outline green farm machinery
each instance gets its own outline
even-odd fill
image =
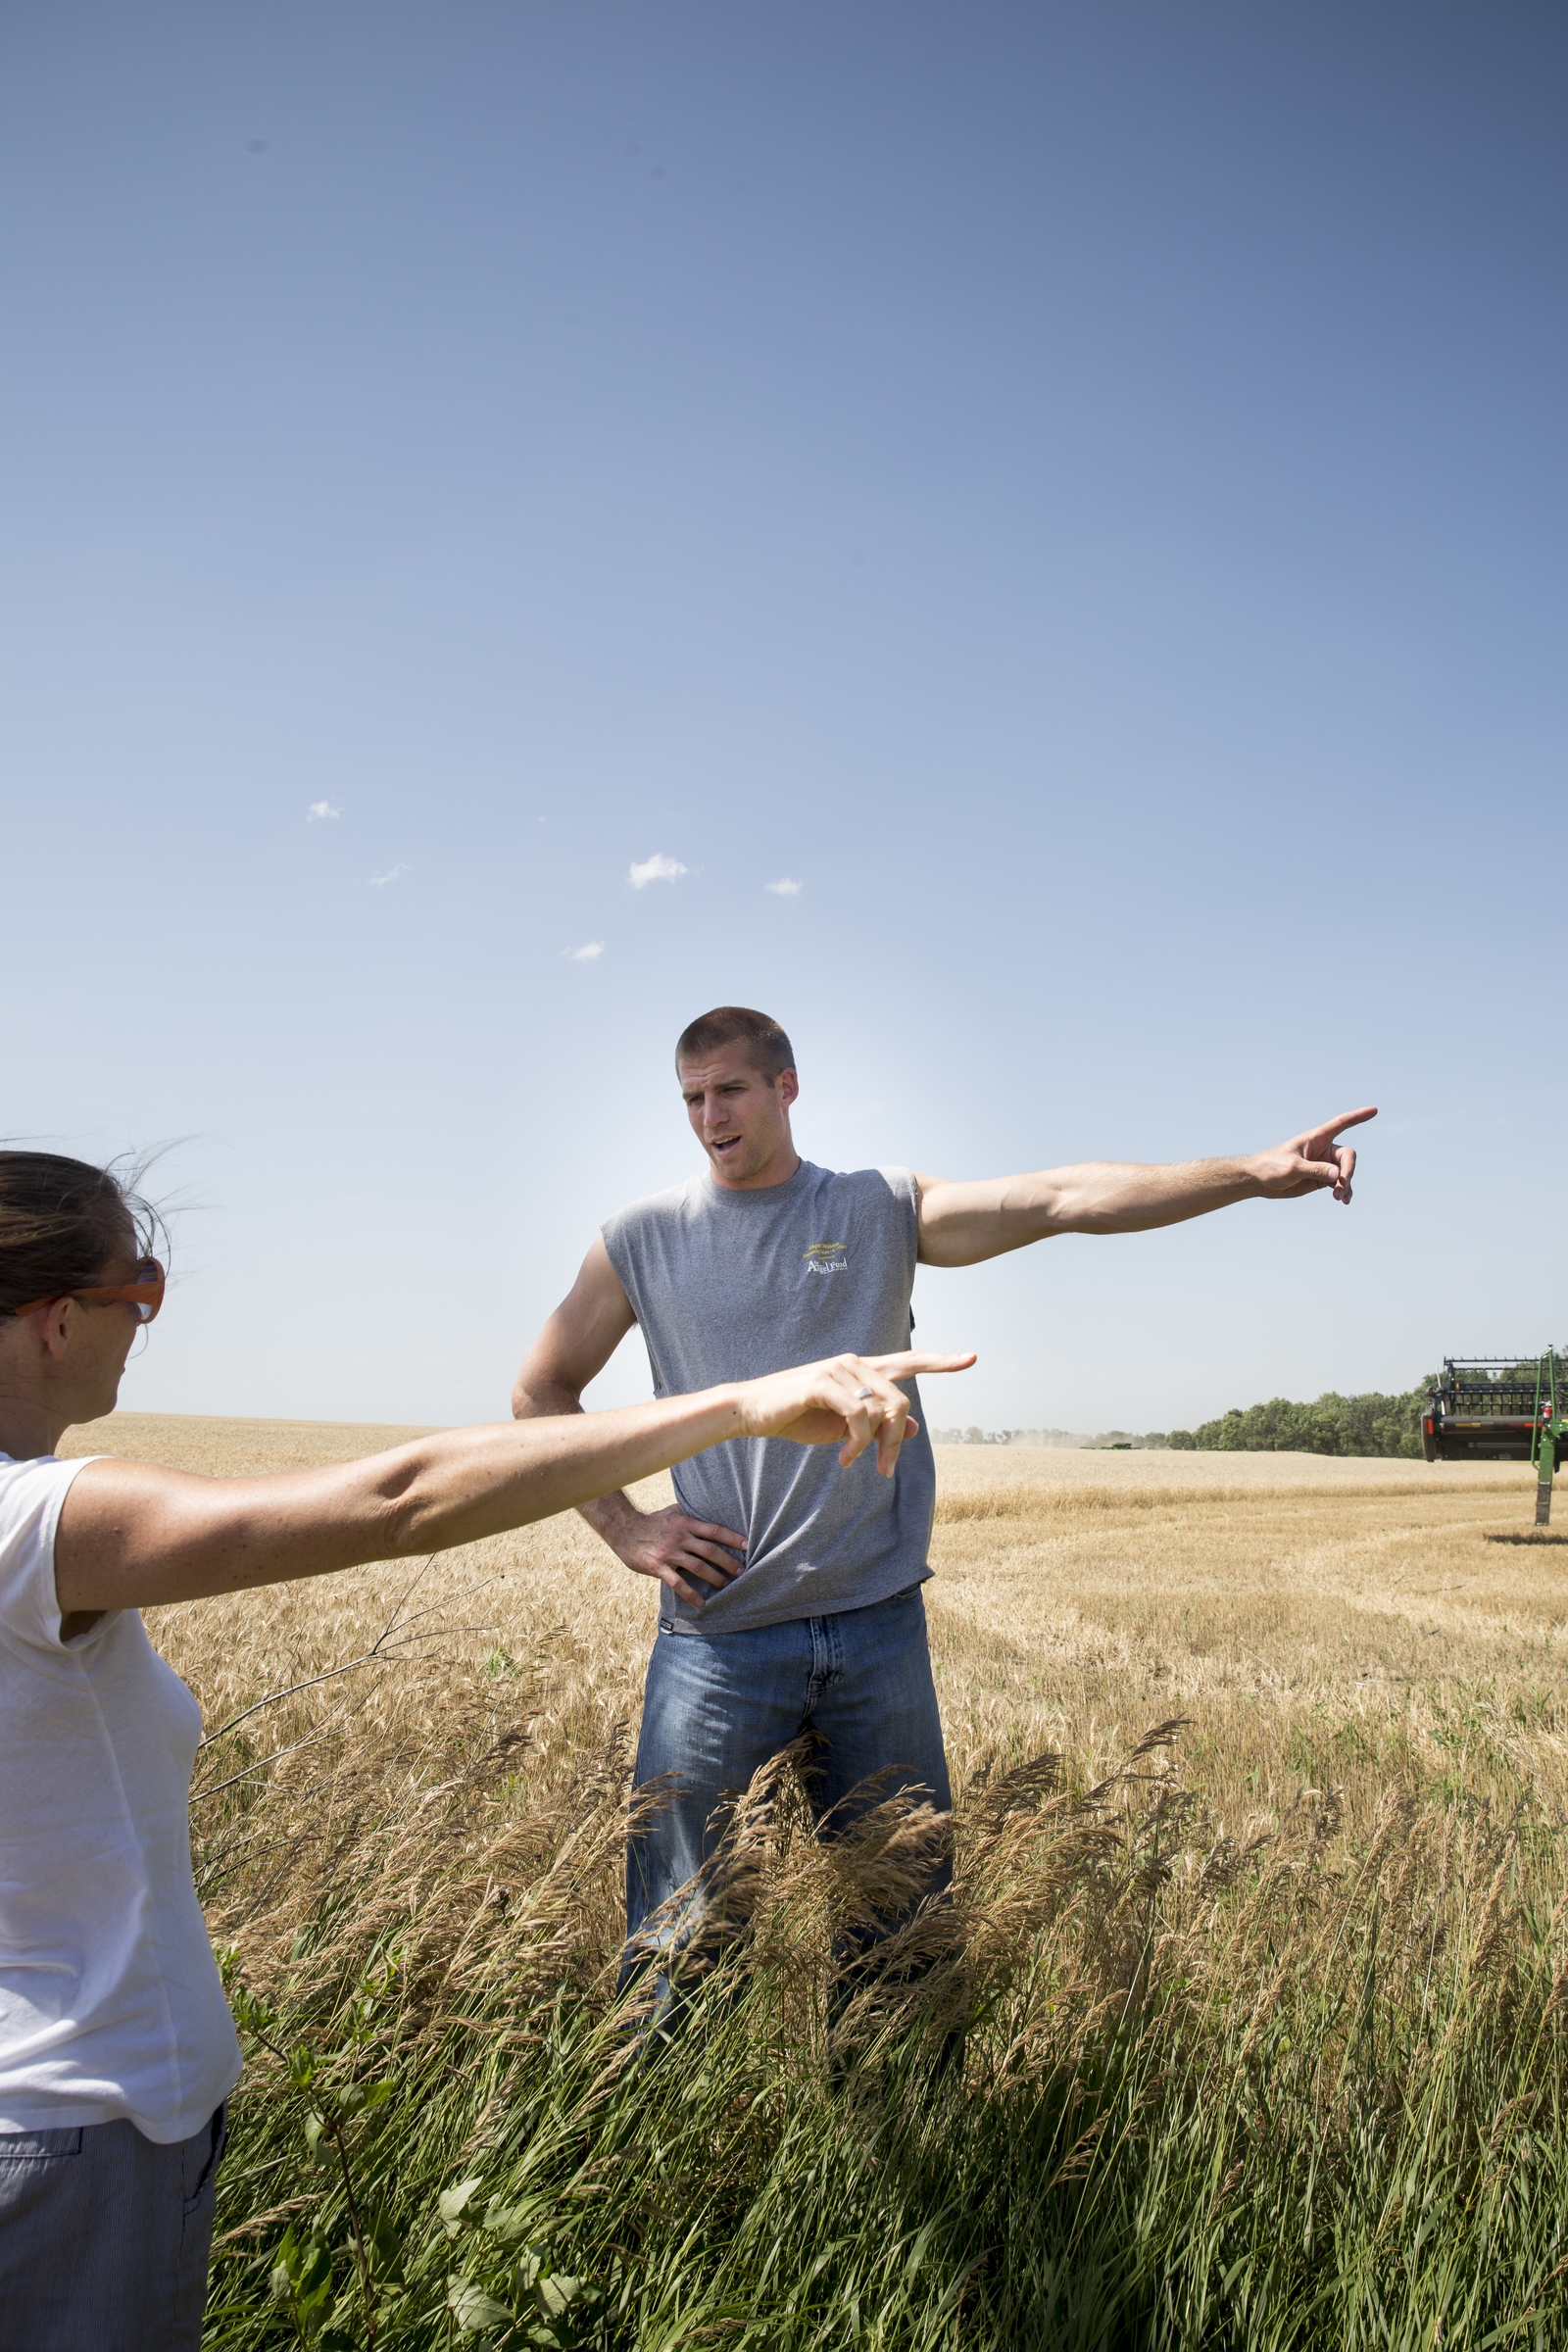
[[[1422,1424],[1423,1451],[1428,1462],[1462,1460],[1528,1460],[1538,1467],[1536,1525],[1549,1524],[1553,1477],[1562,1463],[1568,1399],[1554,1349],[1548,1348],[1538,1358],[1444,1358],[1443,1372],[1429,1393]]]

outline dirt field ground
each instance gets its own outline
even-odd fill
[[[1229,1835],[1281,1816],[1309,1788],[1337,1788],[1352,1810],[1418,1758],[1425,1778],[1461,1754],[1470,1774],[1491,1748],[1557,1764],[1562,1753],[1568,1529],[1536,1535],[1530,1471],[1277,1455],[1208,1455],[943,1447],[929,1609],[939,1687],[956,1776],[1054,1747],[1092,1774],[1162,1718],[1187,1717],[1182,1768]],[[326,1582],[152,1613],[152,1632],[217,1722],[267,1692],[364,1655],[391,1626],[419,1614],[386,1671],[384,1706],[439,1707],[441,1674],[516,1661],[536,1677],[535,1765],[555,1746],[634,1725],[656,1600],[573,1516],[435,1560],[421,1572],[383,1566]],[[72,1434],[63,1451],[129,1453],[204,1474],[240,1475],[352,1458],[417,1433],[368,1425],[122,1415]]]

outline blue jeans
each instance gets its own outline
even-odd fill
[[[199,2352],[219,2169],[225,2137],[225,2108],[220,2106],[208,2124],[183,2143],[154,2144],[125,2120],[93,2126],[0,2134],[0,2352]]]
[[[662,1781],[667,1798],[627,1841],[627,1974],[682,1941],[685,1924],[676,1905],[644,1936],[645,1924],[710,1863],[722,1840],[724,1799],[746,1789],[754,1774],[806,1732],[815,1736],[809,1793],[819,1835],[840,1834],[864,1807],[902,1791],[920,1790],[944,1813],[951,1808],[950,1783],[928,1651],[923,1598],[917,1585],[862,1609],[708,1637],[661,1630],[649,1662],[635,1786]],[[944,1890],[952,1871],[946,1861],[933,1863],[928,1892]]]

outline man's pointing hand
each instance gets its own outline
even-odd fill
[[[1331,1187],[1336,1200],[1348,1204],[1357,1156],[1354,1148],[1336,1142],[1342,1131],[1376,1117],[1377,1106],[1366,1106],[1342,1115],[1255,1156],[1250,1165],[1265,1198],[1285,1199]]]

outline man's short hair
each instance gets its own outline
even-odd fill
[[[751,1064],[772,1082],[785,1070],[797,1067],[789,1037],[775,1020],[757,1010],[739,1006],[722,1006],[710,1010],[689,1024],[678,1039],[675,1051],[677,1070],[683,1063],[703,1060],[727,1046],[740,1046]]]

